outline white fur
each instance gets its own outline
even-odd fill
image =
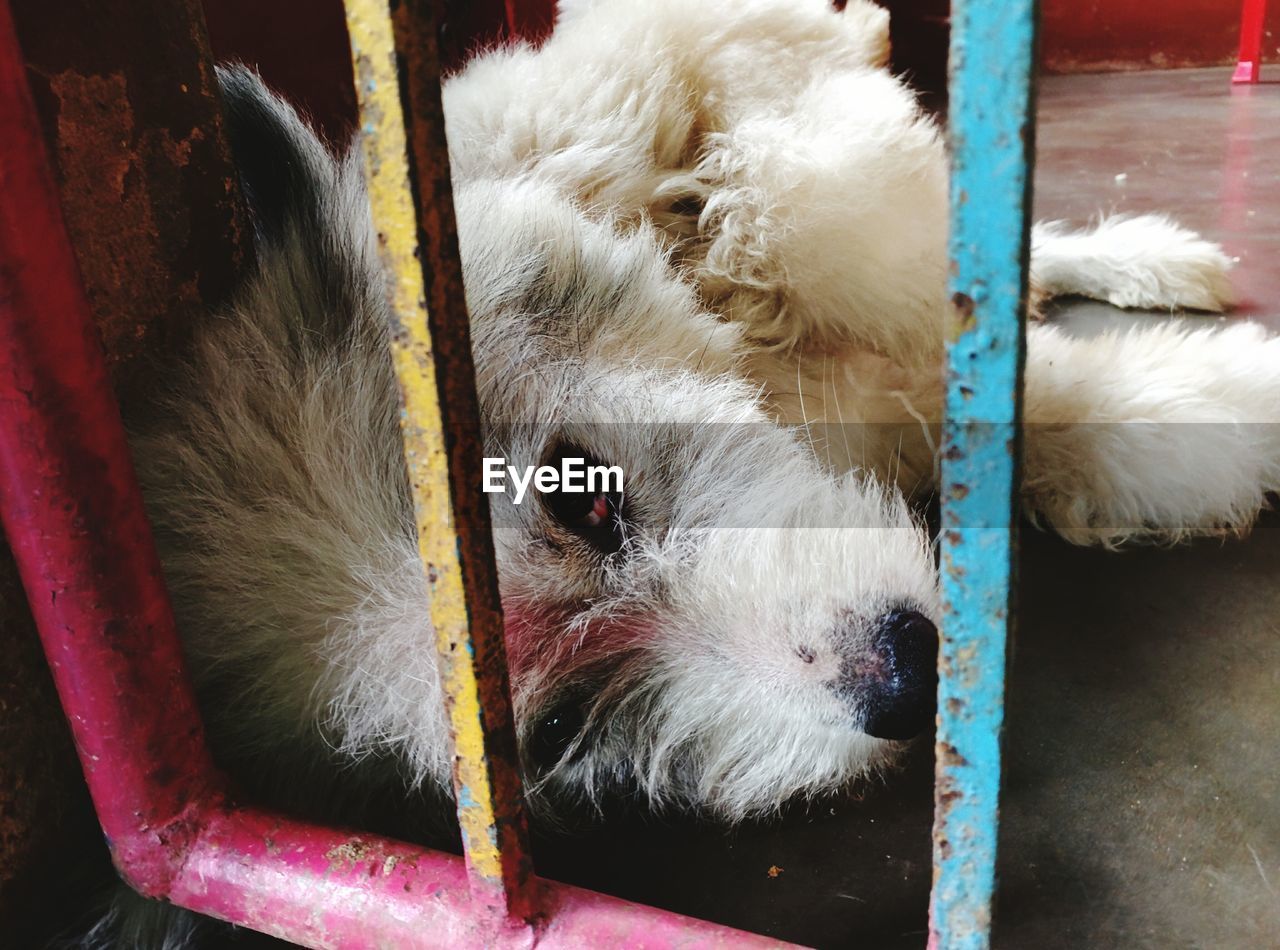
[[[487,453],[534,465],[556,444],[579,444],[629,474],[625,553],[603,560],[538,504],[493,506],[518,729],[527,755],[548,708],[579,694],[588,727],[558,762],[526,770],[532,800],[549,813],[623,787],[654,802],[739,817],[838,786],[888,758],[895,746],[861,732],[858,700],[834,694],[832,684],[869,655],[880,619],[901,605],[938,619],[935,564],[906,498],[931,489],[941,401],[945,293],[946,157],[937,129],[885,69],[885,15],[866,2],[838,15],[822,0],[599,1],[567,3],[554,36],[542,47],[488,52],[446,85],[445,100]],[[139,463],[196,674],[222,754],[295,786],[299,766],[323,777],[316,787],[447,787],[450,754],[395,427],[398,409],[385,345],[386,311],[359,175],[353,165],[335,166],[283,105],[266,101],[319,183],[319,210],[262,247],[260,273],[232,312],[202,327],[193,358],[178,369],[167,411],[136,426]],[[1272,427],[1280,400],[1280,344],[1253,326],[1208,327],[1193,332],[1164,328],[1078,341],[1052,328],[1032,328],[1027,367],[1025,504],[1032,515],[1072,541],[1110,545],[1244,530],[1280,482],[1280,443]],[[1087,293],[1130,306],[1222,308],[1230,298],[1221,251],[1160,218],[1110,219],[1082,236],[1049,226],[1036,231],[1034,275],[1050,293]]]
[[[1239,324],[1193,330],[1172,326],[1109,333],[1093,339],[1074,339],[1052,327],[1033,327],[1029,333],[1025,417],[1024,502],[1030,514],[1073,542],[1113,545],[1136,540],[1178,541],[1188,537],[1243,532],[1266,505],[1265,493],[1280,488],[1280,342],[1258,325]]]
[[[1032,232],[1032,279],[1048,295],[1080,295],[1106,301],[1118,307],[1163,310],[1187,309],[1221,313],[1235,301],[1227,275],[1231,263],[1220,247],[1160,215],[1106,217],[1090,230],[1071,232],[1061,222],[1039,223]]]

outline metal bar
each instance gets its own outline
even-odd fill
[[[27,88],[7,0],[0,4],[0,511],[113,858],[124,877],[142,893],[311,947],[584,947],[630,945],[701,948],[781,946],[774,941],[560,884],[535,881],[546,917],[533,924],[510,928],[477,911],[462,858],[391,841],[312,826],[258,810],[230,806],[209,756],[108,377],[106,363],[62,219],[36,113]]]
[[[161,894],[172,870],[154,844],[161,835],[167,848],[182,850],[192,832],[185,820],[190,805],[212,795],[211,769],[195,707],[185,680],[183,659],[91,313],[61,217],[57,190],[48,166],[42,132],[29,92],[8,3],[0,3],[0,300],[0,479],[0,503],[5,527],[81,757],[99,817],[115,857],[138,891]],[[125,697],[168,697],[163,716],[138,716]],[[146,755],[122,757],[119,749],[147,750]]]
[[[1262,56],[1261,52],[1266,8],[1266,0],[1244,0],[1242,13],[1238,60],[1232,79],[1233,84],[1255,84],[1259,82]]]
[[[952,303],[948,323],[948,369],[942,469],[943,496],[942,581],[945,612],[940,652],[934,834],[934,871],[929,944],[930,948],[984,948],[989,945],[996,856],[1006,645],[1012,625],[1016,544],[1016,500],[1028,254],[1028,218],[1034,134],[1034,58],[1037,18],[1036,0],[1011,0],[1002,4],[955,0],[952,19],[949,132],[952,157],[950,257]]]
[[[253,253],[225,140],[199,0],[130,0],[126,3],[91,0],[13,0],[12,13],[22,49],[12,66],[24,66],[51,156],[59,203],[78,256],[79,270],[105,347],[116,393],[130,397],[142,392],[149,374],[140,370],[181,338],[204,307],[227,299]],[[56,915],[40,913],[46,903],[65,900],[65,854],[79,842],[93,839],[92,817],[84,815],[78,762],[38,640],[7,551],[0,551],[0,703],[0,826],[0,928],[11,945],[36,945],[35,932]]]
[[[160,348],[181,342],[195,317],[228,298],[252,259],[252,242],[225,136],[200,0],[130,0],[126,3],[91,0],[10,0],[29,81],[45,129],[61,206],[118,391],[144,387],[148,373],[135,382],[133,370]]]
[[[481,433],[469,331],[453,213],[436,44],[437,4],[424,0],[351,0],[346,4],[373,215],[387,272],[393,325],[392,350],[402,398],[402,430],[414,499],[420,552],[425,566],[442,680],[455,745],[454,788],[474,897],[504,917],[527,918],[534,912],[525,814],[522,802],[487,497],[480,491]]]
[[[269,814],[244,810],[214,810],[207,814],[202,831],[173,882],[170,899],[184,906],[310,947],[377,948],[476,948],[537,947],[545,949],[602,947],[761,948],[786,945],[724,927],[561,884],[537,882],[546,917],[537,928],[494,928],[492,919],[478,911],[470,893],[468,869],[461,858],[371,836],[346,834],[312,827]]]

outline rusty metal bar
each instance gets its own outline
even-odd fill
[[[442,678],[455,746],[454,781],[458,812],[474,898],[503,916],[526,919],[534,912],[525,814],[521,794],[487,497],[481,492],[481,427],[453,211],[444,128],[436,34],[439,4],[421,0],[351,0],[346,4],[373,215],[387,272],[393,324],[392,350],[403,403],[402,427]]]
[[[46,161],[41,129],[31,102],[7,2],[0,7],[0,306],[0,514],[71,725],[103,828],[117,861],[142,893],[162,893],[170,871],[151,844],[161,835],[180,851],[188,838],[187,810],[216,791],[205,777],[212,771],[193,701],[185,685],[184,664],[99,341],[60,213],[57,190]],[[121,698],[155,700],[167,696],[163,716],[139,717]],[[120,749],[147,749],[147,755],[121,758]]]
[[[146,374],[135,371],[159,350],[178,343],[204,306],[227,299],[252,253],[221,123],[199,0],[61,0],[12,0],[12,15],[22,48],[13,77],[32,89],[64,219],[78,250],[78,261],[117,393],[142,399]],[[23,935],[56,917],[39,911],[47,901],[66,901],[65,855],[69,846],[92,835],[92,814],[85,816],[75,753],[8,551],[0,551],[0,653],[7,659],[0,672],[0,770],[0,844],[0,928],[16,946],[36,943]],[[19,139],[7,136],[0,146],[19,147]]]
[[[1016,501],[1028,255],[1028,219],[1034,132],[1034,58],[1037,12],[1036,0],[1013,0],[1000,4],[955,0],[952,13],[949,132],[952,156],[950,257],[952,304],[948,328],[948,369],[942,469],[942,582],[945,610],[940,653],[930,948],[976,950],[989,946],[995,873],[1006,648],[1013,621],[1014,569],[1016,565]]]
[[[191,321],[206,308],[226,301],[252,258],[252,243],[222,125],[219,101],[200,0],[59,0],[10,0],[28,79],[43,125],[63,213],[117,387],[128,386],[136,359],[182,340]]]

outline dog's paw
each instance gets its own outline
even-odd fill
[[[1057,223],[1039,224],[1033,233],[1032,275],[1038,286],[1049,296],[1079,294],[1126,309],[1191,310],[1219,313],[1229,309],[1235,300],[1228,275],[1233,263],[1220,246],[1160,215],[1107,217],[1091,230],[1074,232]]]
[[[1219,245],[1159,215],[1111,219],[1100,231],[1107,229],[1106,239],[1116,242],[1119,260],[1129,257],[1132,270],[1123,273],[1106,300],[1117,307],[1158,310],[1190,310],[1220,313],[1230,308],[1235,300],[1229,277],[1232,262]],[[1119,251],[1123,245],[1130,249],[1128,256]]]

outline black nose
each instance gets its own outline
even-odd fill
[[[873,656],[863,673],[861,688],[864,733],[875,737],[894,740],[911,738],[926,730],[932,721],[936,702],[938,638],[936,626],[921,613],[911,610],[896,610],[880,619],[873,643]]]

